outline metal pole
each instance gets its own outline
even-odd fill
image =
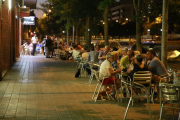
[[[163,64],[167,67],[167,48],[168,34],[168,0],[163,0],[163,5],[162,20],[162,35],[161,50],[161,60]]]

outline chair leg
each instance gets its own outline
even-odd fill
[[[150,120],[152,120],[152,117],[150,108],[148,95],[147,90],[145,90],[146,94],[146,95],[148,106],[150,118]]]
[[[132,97],[130,97],[126,110],[124,117],[124,120],[126,120],[127,113],[132,99]]]
[[[173,120],[174,120],[174,110],[173,105],[172,103],[172,107],[173,115]]]
[[[91,75],[89,79],[89,83],[90,85],[93,79],[94,74],[91,70]]]
[[[102,84],[101,84],[98,91],[97,96],[95,100],[95,102],[96,102],[100,91],[102,86]]]
[[[160,110],[160,116],[159,120],[163,119],[162,118],[163,105],[162,103]]]
[[[180,110],[178,110],[179,112],[178,120],[180,120]],[[179,104],[178,107],[179,109]]]
[[[98,82],[94,92],[92,99],[93,100],[97,89],[99,84]]]

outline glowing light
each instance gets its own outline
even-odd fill
[[[105,24],[105,22],[102,23]]]
[[[125,19],[128,20],[128,18]]]
[[[149,31],[150,31],[150,29],[146,30]]]
[[[11,0],[9,0],[9,11],[11,8]]]
[[[118,22],[118,20],[115,21]]]

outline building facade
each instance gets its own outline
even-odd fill
[[[20,51],[22,39],[22,32],[21,17],[23,17],[24,16],[20,16],[20,7],[22,7],[21,5],[25,6],[24,2],[25,3],[29,6],[34,7],[36,6],[37,0],[0,0],[0,16],[1,20],[0,25],[0,63],[0,80],[2,80],[2,77],[5,73],[13,64],[20,55]]]

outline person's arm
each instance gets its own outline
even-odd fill
[[[132,63],[127,70],[127,73],[129,73],[134,69],[134,65]]]
[[[100,52],[98,58],[100,60],[105,60],[107,58],[103,57],[102,52]]]
[[[108,70],[108,76],[112,76],[116,74],[121,72],[121,69],[118,69],[115,71],[111,68],[106,69]]]
[[[145,57],[144,67],[148,69],[149,71],[153,69],[153,67],[149,66],[147,62],[147,60],[148,62],[147,57]]]
[[[87,62],[91,61],[90,60],[90,53],[88,53],[87,58]]]

